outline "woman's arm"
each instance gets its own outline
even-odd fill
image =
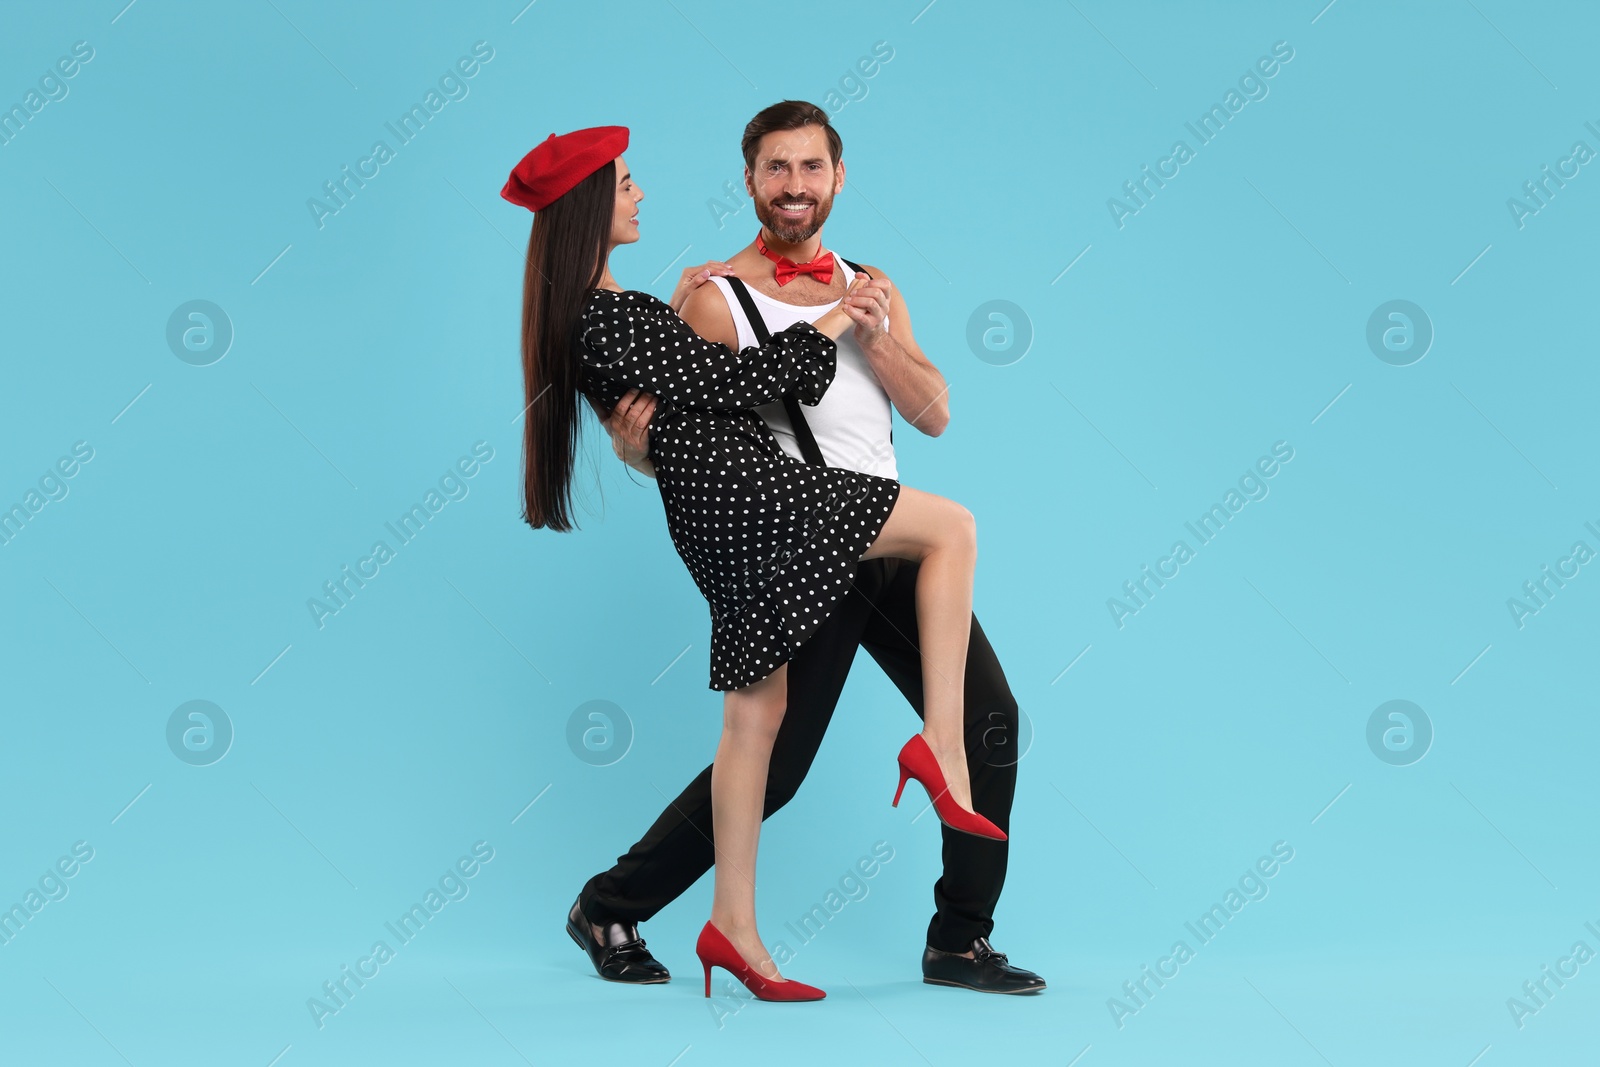
[[[583,358],[590,371],[619,385],[647,390],[675,408],[749,409],[792,393],[809,404],[817,403],[835,377],[837,349],[832,341],[803,323],[773,335],[765,344],[737,350],[699,337],[673,313],[651,299],[649,306],[638,301],[586,323]]]
[[[795,393],[803,403],[816,405],[836,373],[836,348],[832,341],[854,325],[849,313],[835,308],[813,324],[800,322],[774,334],[766,344],[735,351],[723,344],[704,340],[665,305],[647,294],[601,292],[587,305],[581,325],[585,363],[597,373],[664,398],[680,406],[746,409]]]

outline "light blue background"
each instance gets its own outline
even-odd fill
[[[1591,6],[1490,1],[1187,4],[740,3],[212,4],[9,4],[0,18],[0,104],[16,103],[80,39],[95,55],[0,153],[4,367],[0,503],[9,507],[81,439],[95,455],[0,553],[5,771],[0,905],[16,901],[80,839],[95,855],[0,953],[0,1061],[86,1064],[971,1063],[994,1056],[1053,1063],[1544,1064],[1592,1056],[1600,963],[1588,964],[1519,1030],[1505,1003],[1600,923],[1594,783],[1596,586],[1592,563],[1519,629],[1506,602],[1600,523],[1593,445],[1595,257],[1600,178],[1589,165],[1519,229],[1506,202],[1600,123]],[[808,783],[763,838],[759,904],[772,942],[881,840],[895,856],[785,969],[831,993],[807,1008],[703,1001],[691,945],[710,905],[706,879],[643,930],[676,979],[662,988],[601,985],[560,927],[579,884],[624,849],[714,752],[720,703],[706,687],[708,613],[667,539],[658,498],[590,439],[582,532],[557,536],[519,523],[518,314],[528,215],[497,197],[509,167],[550,131],[628,124],[645,238],[613,262],[623,283],[665,295],[681,266],[731,254],[755,233],[749,204],[721,225],[709,205],[739,173],[742,124],[771,101],[832,92],[849,175],[825,234],[831,248],[886,269],[909,300],[919,341],[950,381],[951,428],[937,440],[897,433],[902,478],[970,505],[982,530],[976,605],[1035,733],[1021,771],[996,945],[1051,983],[1037,999],[985,997],[921,985],[918,964],[940,850],[933,821],[890,806],[894,753],[916,719],[863,655]],[[495,850],[469,887],[319,1031],[305,1005],[478,840]],[[1295,454],[1225,530],[1120,629],[1106,605],[1279,440]],[[495,458],[322,630],[305,605],[481,440]],[[320,230],[306,205],[479,40],[494,58]],[[1420,304],[1437,332],[1425,359],[1397,368],[1367,348],[1367,317],[1393,298]],[[194,768],[167,748],[167,718],[193,698],[217,702],[237,732],[225,759]],[[1421,762],[1392,767],[1367,748],[1367,718],[1392,698],[1419,704],[1437,735]],[[194,298],[225,308],[236,337],[219,363],[192,367],[166,346],[168,316]],[[624,708],[635,737],[620,762],[592,767],[568,750],[567,718],[591,699]],[[997,367],[965,342],[973,311],[997,298],[1022,307],[1034,339],[1021,361]],[[1184,931],[1278,840],[1295,855],[1209,946]],[[1280,40],[1295,54],[1209,145],[1185,130]],[[1182,137],[1196,157],[1120,229],[1106,202]],[[1120,1029],[1106,1003],[1182,937],[1197,955]],[[894,56],[848,97],[841,79],[882,40]]]

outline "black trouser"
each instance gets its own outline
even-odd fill
[[[923,685],[915,605],[916,563],[890,558],[877,558],[860,563],[853,588],[788,664],[788,705],[771,754],[763,817],[771,816],[794,796],[820,746],[859,645],[866,648],[920,716],[923,712]],[[645,922],[688,888],[713,865],[711,775],[709,765],[662,813],[646,833],[611,869],[588,880],[579,897],[590,922]],[[1016,777],[1018,707],[993,650],[974,616],[971,629],[964,692],[966,746],[974,809],[1008,832]],[[928,928],[927,944],[943,951],[966,951],[975,937],[989,937],[1006,870],[1009,845],[942,827],[944,875],[933,886],[936,911]]]

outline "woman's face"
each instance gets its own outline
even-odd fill
[[[611,246],[636,242],[639,238],[639,227],[637,219],[637,204],[645,197],[642,191],[633,181],[623,158],[619,156],[615,161],[617,176],[616,195],[610,235]]]

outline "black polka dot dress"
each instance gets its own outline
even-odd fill
[[[591,294],[577,329],[581,390],[607,412],[630,386],[645,389],[659,398],[649,433],[649,450],[673,543],[711,609],[710,689],[731,690],[755,683],[789,660],[848,593],[861,554],[875,541],[899,494],[899,482],[841,468],[810,465],[783,453],[763,419],[749,408],[793,394],[805,405],[817,404],[835,376],[835,343],[804,320],[774,334],[767,344],[737,351],[699,337],[667,304],[644,292],[597,289]]]

